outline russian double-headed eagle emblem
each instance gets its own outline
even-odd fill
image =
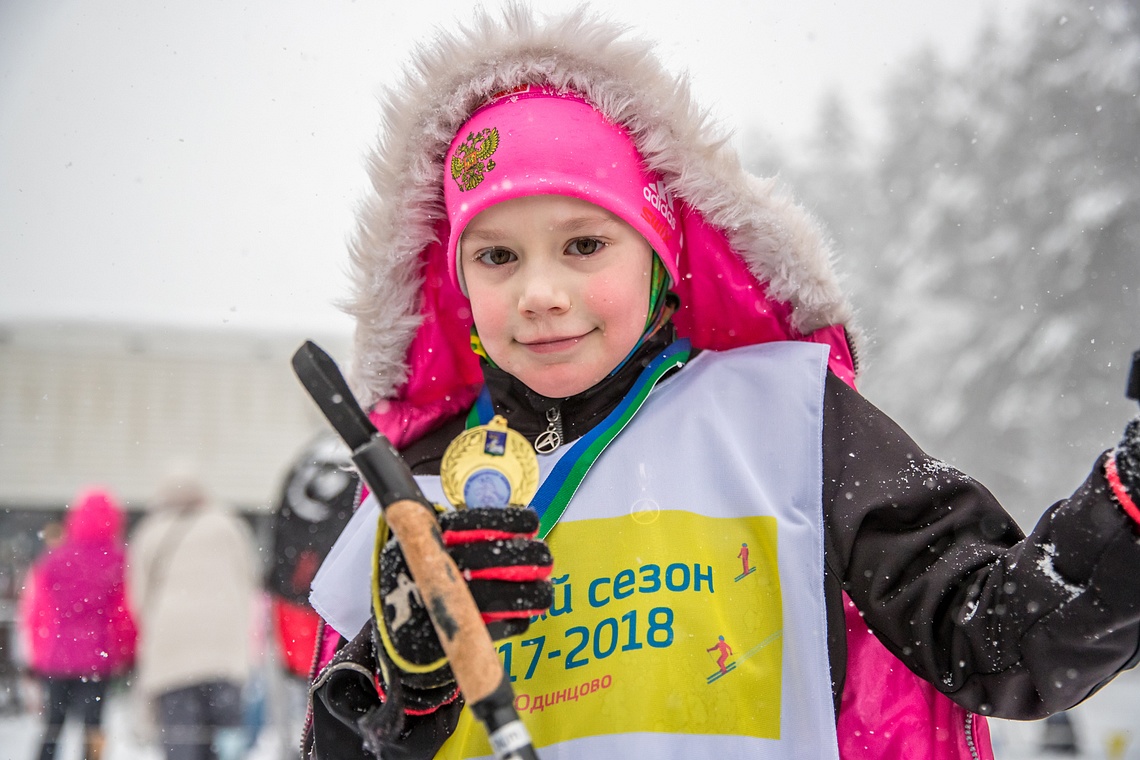
[[[497,128],[487,128],[477,132],[470,133],[464,142],[457,147],[451,161],[451,174],[461,191],[473,190],[485,179],[485,174],[493,170],[497,164],[489,158],[496,152],[499,142],[499,134]]]

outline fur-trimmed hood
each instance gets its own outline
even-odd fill
[[[382,95],[381,139],[368,163],[373,192],[359,210],[357,231],[351,244],[354,293],[344,309],[357,319],[351,382],[362,403],[370,408],[385,400],[423,405],[469,403],[459,391],[479,382],[472,359],[431,346],[417,346],[426,331],[450,331],[460,342],[468,327],[448,324],[470,319],[461,296],[449,284],[441,257],[448,230],[443,198],[444,156],[456,132],[490,95],[525,84],[543,84],[580,93],[612,121],[625,127],[650,168],[660,174],[674,197],[695,215],[690,227],[707,227],[739,256],[763,301],[749,307],[759,313],[777,312],[788,336],[833,344],[833,355],[850,348],[842,335],[852,316],[831,266],[829,245],[818,225],[788,197],[778,191],[775,180],[749,176],[724,135],[692,100],[687,77],[669,74],[654,55],[652,43],[630,36],[626,28],[581,8],[562,16],[544,19],[523,6],[510,5],[497,16],[478,10],[471,24],[440,33],[415,51],[401,81]],[[740,341],[736,331],[705,327],[706,340],[693,336],[697,347],[726,348]],[[411,387],[421,371],[430,373],[419,388]],[[685,335],[685,314],[677,314],[678,330]],[[824,328],[835,328],[830,336],[811,336]],[[746,343],[782,337],[749,336]],[[686,241],[700,239],[687,228]]]

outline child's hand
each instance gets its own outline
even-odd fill
[[[539,516],[530,509],[477,508],[442,513],[439,521],[445,546],[464,576],[494,640],[522,633],[528,628],[531,617],[544,613],[554,600],[549,579],[553,561],[547,544],[535,538]],[[429,709],[453,697],[455,683],[434,628],[397,542],[391,539],[382,552],[380,563],[380,595],[382,606],[383,645],[407,693],[407,708]]]

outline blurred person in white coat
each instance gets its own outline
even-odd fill
[[[254,620],[258,577],[251,531],[245,522],[213,501],[200,481],[190,474],[169,475],[156,494],[153,512],[143,519],[128,546],[129,588],[140,631],[137,688],[141,689],[156,719],[167,760],[233,760],[243,752],[242,717],[242,690],[250,674],[254,659],[251,631]]]

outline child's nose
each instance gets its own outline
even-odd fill
[[[524,314],[537,315],[562,312],[568,310],[571,302],[568,290],[563,281],[551,267],[541,266],[532,266],[527,268],[519,301],[519,310]]]

